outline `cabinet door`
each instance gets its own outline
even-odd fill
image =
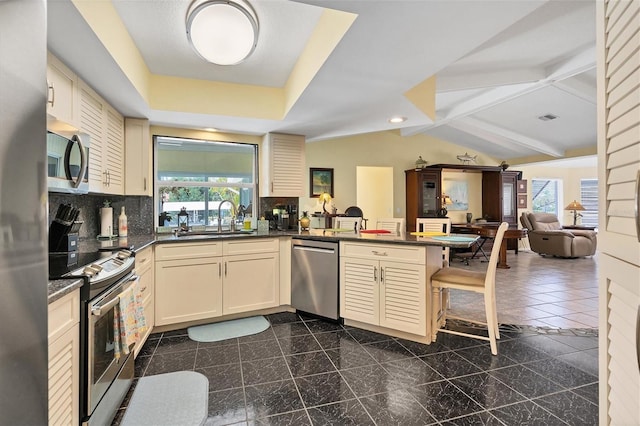
[[[135,347],[134,353],[136,357],[153,329],[155,316],[154,313],[154,270],[152,263],[150,267],[146,265],[137,269],[140,279],[139,285],[142,298],[143,311],[147,328],[143,333],[140,339],[137,343]],[[136,266],[138,263],[138,256],[136,256]]]
[[[517,175],[506,171],[502,176],[502,216],[501,221],[506,221],[513,227],[517,227],[517,202],[516,198],[517,184]]]
[[[152,196],[152,171],[151,158],[152,146],[150,136],[149,121],[144,119],[136,119],[126,118],[125,123],[125,195],[141,195]]]
[[[379,261],[340,256],[340,315],[344,318],[359,321],[370,324],[378,325],[380,319],[379,312],[379,288],[378,281],[380,270]]]
[[[48,350],[48,361],[49,425],[79,425],[79,322],[75,324],[54,341],[49,343]]]
[[[415,231],[415,225],[416,218],[423,217],[437,217],[439,211],[441,207],[441,170],[405,170],[406,186],[406,208],[407,230],[411,232]]]
[[[106,180],[106,175],[103,162],[103,152],[106,148],[107,140],[106,142],[104,127],[104,117],[106,113],[106,104],[102,98],[80,79],[79,84],[80,110],[80,125],[82,132],[87,133],[90,139],[89,156],[89,166],[88,171],[90,191],[101,193],[103,190],[103,185]]]
[[[267,134],[263,140],[261,157],[262,161],[261,196],[272,196],[301,197],[305,196],[305,186],[306,178],[304,174],[305,166],[305,136],[280,134]]]
[[[155,321],[155,325],[165,325],[194,320],[216,317],[222,315],[222,264],[220,257],[200,258],[190,260],[179,260],[156,262]]]
[[[103,164],[107,173],[106,180],[106,185],[103,186],[103,193],[124,195],[124,119],[121,114],[107,105],[105,117],[105,127],[106,147],[103,151]]]
[[[425,266],[421,265],[387,262],[380,262],[380,325],[386,327],[424,336],[427,332],[426,307],[426,283]]]
[[[76,127],[78,126],[78,115],[79,111],[78,102],[78,79],[76,75],[60,61],[52,55],[48,53],[47,62],[47,78],[48,90],[47,113],[51,116],[58,120]]]
[[[240,255],[224,257],[223,272],[223,315],[238,313],[278,306],[279,302],[279,253],[265,253],[263,254]]]

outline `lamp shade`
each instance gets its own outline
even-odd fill
[[[252,8],[240,0],[210,0],[203,2],[197,1],[193,3],[187,17],[186,28],[188,40],[198,55],[207,61],[219,65],[234,65],[243,61],[254,51],[257,44],[259,29],[257,18]]]
[[[580,203],[575,200],[565,207],[565,210],[571,210],[584,211],[585,209]]]

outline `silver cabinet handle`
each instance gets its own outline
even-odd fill
[[[381,284],[385,285],[384,284],[384,268],[381,267],[380,270],[380,280]]]
[[[635,216],[636,228],[637,238],[640,243],[640,170],[638,170],[636,179],[635,196]]]
[[[377,282],[378,278],[377,277],[377,267],[374,267],[374,282]]]
[[[222,277],[221,267],[221,263],[218,263],[219,269],[218,267],[219,271],[219,277]]]
[[[372,253],[377,256],[386,256],[389,255],[385,252],[381,252],[374,250],[372,250]]]
[[[224,265],[224,275],[226,278],[227,274],[227,262],[225,262]]]
[[[638,309],[636,327],[636,355],[638,364],[638,368],[640,372],[640,306],[639,304]]]
[[[53,109],[55,102],[55,89],[53,83],[47,81],[47,89],[50,93],[51,91],[51,95],[48,99],[47,103],[49,103]]]
[[[147,178],[145,178],[147,177],[143,178],[143,190],[146,191],[147,189]]]

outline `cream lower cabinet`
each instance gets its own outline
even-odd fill
[[[223,315],[247,312],[279,305],[279,246],[278,239],[256,238],[210,243],[182,243],[159,245],[156,249],[156,263],[155,324],[159,326],[183,322],[217,317]]]
[[[220,316],[222,315],[222,243],[177,243],[157,246],[156,251],[155,284],[155,324],[159,326]]]
[[[427,335],[428,330],[427,317],[427,300],[426,255],[424,247],[419,247],[392,245],[382,245],[340,242],[340,313],[343,318],[423,336]]]
[[[135,346],[134,353],[136,357],[150,334],[153,328],[155,317],[154,294],[155,273],[154,258],[154,247],[151,246],[135,254],[135,262],[136,272],[140,280],[139,284],[143,307],[145,320],[147,328],[143,333],[140,339]]]
[[[50,425],[79,425],[79,314],[80,310],[79,301],[79,290],[75,290],[50,304],[48,308],[48,397],[49,405],[48,409]]]
[[[245,239],[227,241],[223,242],[223,271],[223,315],[245,312],[278,306],[279,302],[279,244],[278,239],[264,238],[257,238],[249,240]]]

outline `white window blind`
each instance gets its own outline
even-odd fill
[[[585,226],[591,226],[598,227],[598,179],[581,179],[580,185],[581,193],[581,203],[586,210],[581,212],[582,216],[581,224]]]

